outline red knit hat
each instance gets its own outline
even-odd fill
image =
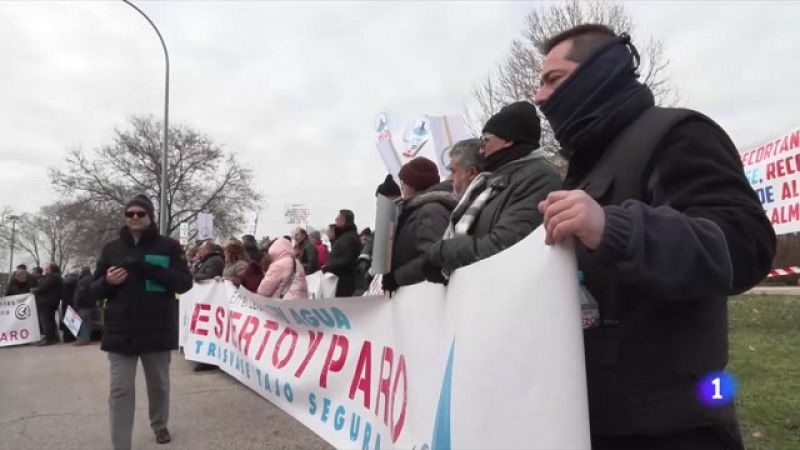
[[[436,164],[432,161],[424,157],[417,157],[403,165],[399,173],[399,177],[401,181],[419,191],[423,191],[428,189],[436,184],[440,182],[440,176]]]

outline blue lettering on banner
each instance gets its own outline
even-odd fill
[[[345,405],[334,405],[333,400],[326,397],[322,397],[320,406],[318,395],[312,392],[308,397],[309,409],[308,411],[311,416],[316,416],[319,412],[319,420],[323,423],[330,423],[334,430],[341,432],[349,433],[350,441],[355,443],[361,441],[361,450],[380,450],[381,438],[381,434],[373,431],[377,429],[373,425],[373,424],[365,420],[363,429],[361,426],[362,416],[354,412],[348,413]],[[332,416],[333,420],[329,421],[333,410]]]
[[[323,325],[328,328],[345,329],[350,329],[351,325],[347,316],[339,308],[333,307],[329,309],[317,308],[307,309],[303,308],[296,310],[290,307],[289,312],[296,324],[307,327],[317,328]]]

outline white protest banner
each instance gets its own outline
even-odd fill
[[[400,161],[396,150],[392,141],[391,132],[389,128],[389,120],[386,113],[380,113],[376,119],[375,128],[377,135],[377,139],[376,146],[387,170],[393,177],[398,184],[399,182],[399,171],[401,167]]]
[[[310,210],[305,204],[284,204],[285,212],[284,214],[285,222],[290,225],[308,225],[308,220],[311,214]]]
[[[746,175],[751,185],[756,192],[775,231],[779,235],[796,232],[800,232],[800,125],[785,133],[764,143],[741,150],[740,155]]]
[[[0,347],[7,346],[38,342],[41,338],[34,294],[29,293],[0,298]]]
[[[455,271],[448,287],[426,283],[401,288],[393,298],[369,297],[282,301],[261,297],[227,283],[200,283],[181,297],[184,351],[187,359],[215,364],[288,413],[337,448],[386,449],[462,449],[467,448],[590,449],[583,343],[576,269],[573,253],[564,248],[544,246],[544,232],[541,228],[526,239],[495,256]],[[230,414],[241,414],[245,411],[226,411]]]
[[[306,276],[307,288],[310,300],[328,298],[335,298],[338,281],[338,277],[331,273],[326,273],[320,270]]]
[[[212,214],[208,213],[201,213],[203,212],[197,214],[197,222],[196,226],[197,230],[197,235],[196,239],[199,241],[202,241],[213,238],[214,234],[214,218]]]
[[[430,121],[431,133],[435,148],[436,159],[434,160],[439,168],[440,175],[448,178],[451,174],[449,151],[456,142],[472,137],[462,116],[458,115],[447,115],[445,116],[431,116]]]
[[[63,320],[63,322],[74,336],[77,337],[82,323],[82,320],[75,310],[71,306],[67,306],[67,308]]]
[[[189,240],[189,224],[184,222],[180,224],[179,229],[179,234],[180,244],[183,245],[187,245]]]
[[[396,204],[388,198],[380,194],[376,196],[376,213],[375,228],[372,251],[370,272],[373,274],[383,274],[388,273],[391,269],[392,248],[394,240],[394,236],[399,212]]]

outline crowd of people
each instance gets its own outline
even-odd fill
[[[417,156],[399,170],[399,185],[389,175],[375,192],[395,202],[399,212],[391,256],[391,270],[382,276],[381,287],[388,293],[425,280],[446,284],[455,270],[505,250],[543,225],[548,246],[573,239],[583,286],[597,301],[600,319],[584,330],[592,446],[596,449],[742,449],[742,443],[733,404],[708,409],[696,399],[696,381],[705,374],[723,370],[727,362],[727,296],[753,287],[768,273],[775,249],[775,234],[743,172],[735,146],[716,122],[693,110],[655,107],[652,91],[637,79],[639,56],[628,35],[618,35],[603,25],[576,26],[545,41],[545,57],[534,104],[523,101],[507,105],[485,123],[480,138],[458,142],[449,153],[453,176],[442,182],[435,162]],[[307,297],[306,275],[320,270],[337,275],[337,298],[365,292],[371,278],[372,236],[368,228],[359,233],[353,212],[343,208],[327,231],[331,250],[322,243],[319,233],[302,229],[259,246],[252,235],[218,244],[209,241],[187,251],[172,239],[157,234],[152,203],[144,196],[135,197],[124,209],[125,224],[118,239],[105,246],[87,289],[80,289],[88,274],[81,271],[73,297],[90,294],[107,300],[102,350],[108,351],[111,365],[111,424],[114,449],[129,449],[133,416],[133,379],[137,358],[141,358],[147,376],[151,423],[158,442],[168,442],[169,351],[177,349],[177,295],[190,289],[193,281],[223,279],[267,297],[289,300]],[[17,271],[8,289],[31,289],[51,325],[42,324],[46,343],[54,339],[52,315],[65,288],[57,266],[50,266],[39,276]],[[550,123],[568,167],[564,178],[541,149],[540,113]]]
[[[76,346],[89,345],[93,329],[93,322],[98,306],[97,299],[87,290],[93,274],[89,266],[76,266],[62,276],[60,265],[50,262],[43,269],[37,266],[29,272],[26,264],[19,264],[12,273],[7,287],[2,295],[9,296],[30,293],[34,293],[38,316],[40,332],[43,337],[36,345],[41,346],[53,345],[62,342],[72,342]],[[77,336],[73,335],[63,322],[56,319],[56,311],[59,311],[59,318],[65,317],[69,306],[80,316],[82,323]]]

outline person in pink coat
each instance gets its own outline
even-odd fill
[[[284,238],[277,238],[269,247],[268,252],[271,261],[265,275],[258,288],[257,293],[262,296],[287,300],[308,298],[308,290],[303,266],[296,260],[291,242]]]

